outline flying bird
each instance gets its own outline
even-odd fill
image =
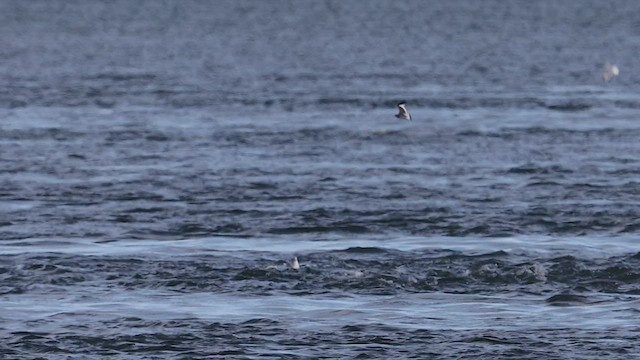
[[[609,63],[606,63],[604,67],[602,76],[604,81],[607,82],[611,80],[613,78],[619,75],[619,70],[617,66]]]
[[[397,106],[399,110],[399,113],[395,115],[396,118],[406,120],[411,120],[411,116],[409,112],[407,110],[405,106],[406,105],[404,101],[399,103],[398,102]]]

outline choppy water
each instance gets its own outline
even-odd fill
[[[163,358],[533,358],[629,359],[640,353],[640,242],[640,150],[638,38],[640,5],[632,1],[602,2],[400,1],[335,2],[329,1],[139,1],[1,1],[0,109],[0,353],[6,359]],[[393,117],[398,100],[406,100],[415,121],[401,123]],[[622,74],[609,83],[602,83],[601,68],[608,61],[618,64]],[[299,272],[286,265],[294,255],[301,261]]]

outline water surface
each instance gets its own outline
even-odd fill
[[[11,359],[158,358],[534,358],[628,359],[638,352],[639,268],[640,129],[637,62],[639,5],[632,1],[562,3],[550,2],[455,1],[427,4],[419,1],[317,2],[202,1],[158,2],[38,1],[28,2],[0,1],[0,27],[6,39],[0,52],[0,351]],[[622,74],[606,84],[600,70],[607,61],[619,65]],[[414,120],[400,123],[393,116],[399,100],[405,100]],[[293,255],[301,261],[299,272],[287,266]]]

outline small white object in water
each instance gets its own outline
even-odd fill
[[[606,63],[604,67],[602,76],[604,81],[607,82],[611,80],[613,78],[619,75],[619,70],[617,66],[609,63]]]
[[[300,269],[300,265],[298,260],[296,256],[295,255],[290,264],[290,265],[293,270],[298,270]]]
[[[395,115],[396,118],[401,119],[407,120],[411,120],[411,116],[409,112],[407,111],[405,101],[398,103],[397,106],[399,110],[399,113]]]

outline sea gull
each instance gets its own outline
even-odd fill
[[[604,81],[607,82],[611,80],[613,78],[619,75],[619,70],[617,66],[609,63],[606,63],[604,67],[602,76]]]
[[[295,257],[291,260],[290,267],[294,270],[298,270],[300,269],[300,265],[298,260],[296,256],[293,256]]]
[[[411,116],[409,112],[407,110],[405,106],[406,105],[404,101],[397,104],[399,111],[399,113],[395,115],[396,118],[401,119],[407,120],[411,120]]]

